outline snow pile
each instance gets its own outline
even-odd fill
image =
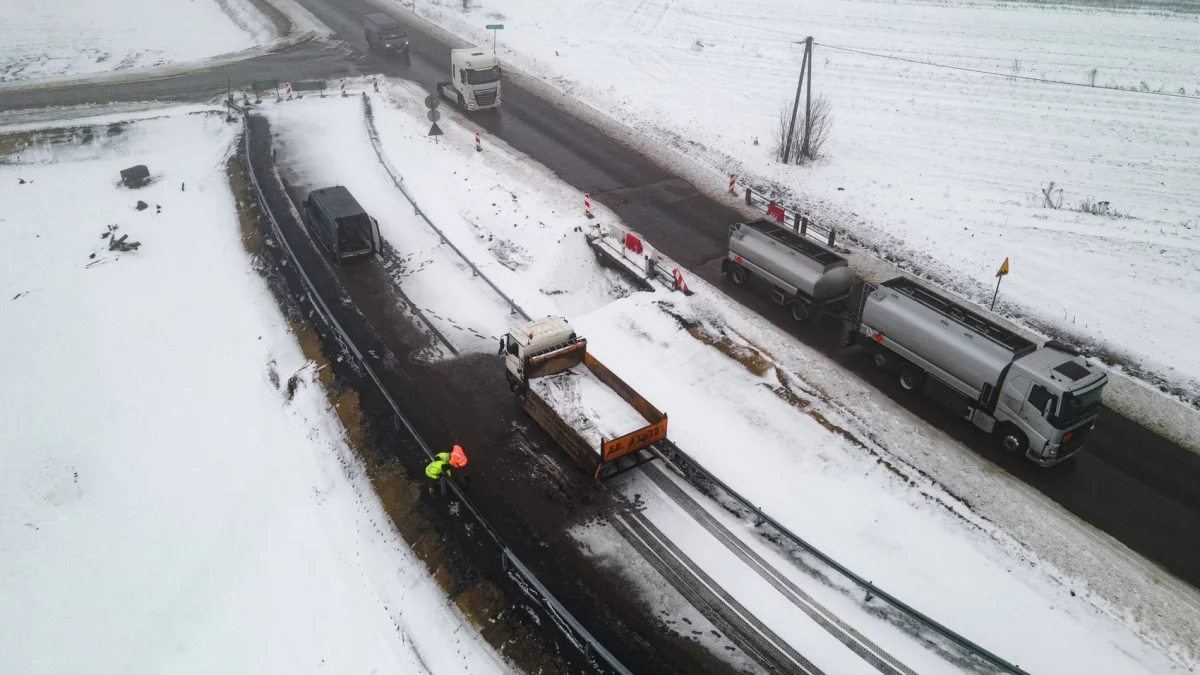
[[[594,376],[585,364],[579,364],[568,370],[551,376],[536,378],[529,381],[530,390],[537,393],[563,420],[580,434],[590,446],[598,452],[604,440],[611,440],[640,429],[647,425],[647,420],[614,391]]]
[[[195,60],[247,49],[270,42],[276,36],[271,23],[249,0],[124,0],[116,3],[87,0],[56,0],[36,3],[10,2],[0,4],[0,82],[26,81],[118,71]]]
[[[1200,144],[1195,142],[1196,100],[1152,95],[1157,91],[1200,97],[1200,20],[1194,15],[1036,6],[1031,4],[895,2],[752,0],[731,11],[727,2],[649,3],[539,2],[532,0],[478,0],[469,11],[418,3],[420,15],[477,44],[492,38],[483,26],[502,15],[506,28],[498,33],[501,58],[710,169],[709,176],[687,176],[712,193],[722,193],[726,173],[775,189],[790,202],[801,204],[820,221],[847,230],[871,251],[978,300],[989,300],[995,270],[1006,256],[1013,262],[997,308],[1039,330],[1065,334],[1115,355],[1124,366],[1193,398],[1200,396],[1200,356],[1188,342],[1200,323],[1190,304],[1200,293]],[[792,101],[807,35],[815,36],[814,92],[831,102],[835,126],[823,160],[810,167],[783,167],[774,161],[772,137],[782,107]],[[1095,83],[1096,87],[1060,86],[921,65],[915,61],[1079,84]],[[1053,180],[1056,209],[1044,207],[1042,194]],[[840,50],[836,47],[900,57],[898,61]]]
[[[5,201],[0,252],[0,354],[12,383],[0,392],[0,671],[14,673],[79,671],[100,672],[503,672],[507,668],[449,602],[396,534],[344,441],[342,428],[243,245],[224,167],[237,131],[218,114],[175,114],[138,123],[79,127],[74,145],[44,147],[0,168]],[[154,181],[138,191],[117,186],[118,171],[138,162],[148,165]],[[102,235],[111,224],[142,244],[136,252],[113,253]],[[300,385],[289,400],[286,382],[294,373]]]

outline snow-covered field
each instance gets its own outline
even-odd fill
[[[1152,10],[1124,11],[1059,4],[845,0],[755,0],[734,4],[717,0],[584,1],[476,0],[465,13],[458,3],[418,3],[419,15],[477,44],[492,40],[483,25],[502,21],[498,50],[509,63],[712,170],[700,186],[720,194],[727,172],[776,189],[779,195],[852,234],[864,247],[977,300],[990,301],[995,271],[1006,256],[1012,259],[1012,272],[1003,285],[997,309],[1042,332],[1062,333],[1109,353],[1188,398],[1200,397],[1200,355],[1189,342],[1200,325],[1200,124],[1200,16]],[[792,99],[806,35],[815,37],[814,92],[833,104],[834,130],[823,160],[810,167],[783,167],[774,161],[771,139],[780,108]],[[1085,85],[1096,68],[1095,87],[1064,86],[927,66],[914,61]],[[1053,180],[1061,190],[1061,210],[1042,207],[1040,193]],[[1121,215],[1092,215],[1075,209],[1089,198]],[[836,47],[898,57],[903,61],[843,51]]]
[[[0,358],[6,365],[8,382],[0,394],[0,673],[288,672],[491,673],[509,669],[458,612],[396,534],[344,440],[343,430],[243,244],[225,166],[238,130],[219,115],[190,108],[123,125],[120,117],[90,120],[71,142],[31,148],[0,163],[5,208],[0,216]],[[155,181],[136,192],[117,185],[119,169],[145,162]],[[113,253],[101,236],[111,224],[143,245],[135,252]],[[289,401],[283,383],[298,373],[300,385]]]
[[[531,314],[562,313],[589,341],[589,350],[671,417],[670,435],[681,447],[788,526],[853,569],[1030,672],[1151,673],[1194,671],[1199,655],[1200,600],[1194,590],[1176,582],[1011,477],[987,469],[981,459],[785,333],[749,314],[700,280],[690,280],[696,295],[630,293],[589,257],[574,189],[555,180],[545,169],[484,134],[482,154],[474,152],[473,127],[450,110],[439,123],[447,134],[437,143],[427,137],[423,92],[413,84],[387,82],[372,102],[384,153],[423,208],[458,247]],[[481,336],[473,350],[492,351],[495,337],[515,321],[491,291],[420,222],[374,158],[358,99],[328,98],[269,105],[282,173],[313,185],[340,182],[379,218],[386,240],[407,260],[399,285],[445,326],[472,326]],[[930,665],[930,653],[824,579],[793,569],[792,579],[854,626],[913,665],[953,671],[946,663]],[[719,550],[708,556],[689,538],[686,545],[702,564],[722,565]],[[727,588],[754,596],[755,579],[740,587],[734,574]],[[760,548],[752,526],[728,524]],[[581,536],[594,551],[606,547],[595,531]],[[597,206],[598,222],[616,223],[612,214]],[[650,598],[671,598],[671,592],[647,591]]]
[[[50,2],[25,2],[9,0],[0,4],[0,83],[86,75],[190,61],[244,50],[270,42],[277,36],[270,21],[248,0],[123,0],[117,3],[88,0],[54,0]]]

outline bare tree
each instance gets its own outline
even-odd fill
[[[785,101],[780,106],[777,122],[772,128],[772,148],[776,155],[777,160],[783,161],[788,133],[788,129],[791,118],[791,102]],[[802,130],[798,127],[793,136],[789,156],[794,158],[798,157],[802,136]]]
[[[1094,87],[1096,79],[1098,75],[1098,68],[1092,68],[1088,73],[1088,78],[1089,86]]]
[[[1049,181],[1046,187],[1042,188],[1043,206],[1047,208],[1058,209],[1061,207],[1063,198],[1063,190],[1053,181]]]

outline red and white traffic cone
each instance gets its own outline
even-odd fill
[[[477,152],[481,152],[480,136],[479,132],[475,132],[475,148]]]
[[[339,81],[340,92],[342,97],[346,97],[347,96],[345,88],[344,78],[341,78]]]
[[[735,174],[729,174],[729,193],[736,195],[735,185],[736,183],[736,179]]]
[[[293,100],[293,96],[291,83],[288,81],[286,89],[286,100]]]
[[[591,211],[590,198],[590,194],[585,192],[584,196],[585,212],[586,217],[589,219],[595,218],[594,217]]]
[[[379,89],[378,88],[378,84],[377,77],[373,77],[373,86],[375,93],[378,93]]]

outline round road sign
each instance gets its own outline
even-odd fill
[[[436,110],[432,109],[427,112],[427,118],[432,122],[436,123],[441,117],[440,113]]]
[[[440,98],[432,94],[431,94],[426,97],[425,102],[426,107],[432,110],[436,109],[440,104]]]

